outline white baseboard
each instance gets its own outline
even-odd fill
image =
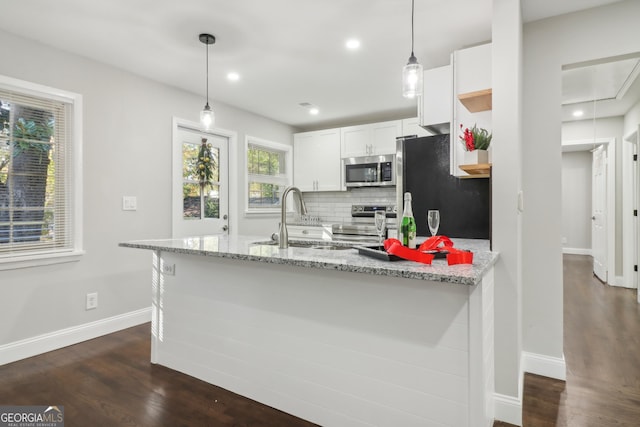
[[[566,381],[566,365],[564,357],[560,358],[532,353],[527,352],[523,352],[523,371],[538,375],[544,376],[565,381]]]
[[[494,400],[495,420],[497,420],[516,425],[517,426],[522,426],[522,401],[521,399],[510,396],[503,395],[498,393],[494,393]]]
[[[151,321],[151,307],[142,309],[73,327],[60,330],[0,346],[0,366],[9,363],[61,348],[108,334]]]
[[[592,254],[592,250],[588,248],[575,248],[563,247],[563,253],[566,254],[583,255],[587,255],[591,256]]]
[[[618,287],[622,287],[631,289],[635,289],[638,287],[633,284],[630,284],[625,281],[625,277],[623,276],[615,276],[614,281],[609,283],[610,285]]]

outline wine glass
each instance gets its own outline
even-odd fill
[[[385,211],[379,210],[374,212],[375,227],[379,238],[379,246],[382,246],[383,236],[385,232],[386,226],[386,215]]]
[[[429,210],[427,215],[428,225],[431,235],[434,236],[437,234],[440,222],[440,215],[438,210]]]

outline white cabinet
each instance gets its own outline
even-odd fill
[[[423,95],[419,101],[419,109],[420,123],[428,129],[438,129],[440,134],[449,132],[449,125],[452,119],[453,93],[453,69],[451,65],[444,66],[424,71],[423,88]]]
[[[453,100],[453,116],[451,140],[451,174],[456,176],[467,177],[467,173],[462,171],[458,166],[468,164],[470,160],[465,160],[465,151],[459,137],[462,133],[460,127],[470,128],[476,125],[480,128],[484,128],[491,132],[492,123],[491,102],[492,72],[492,46],[491,43],[457,51],[452,54],[453,76],[453,89],[455,96]],[[488,104],[481,108],[471,107],[470,101],[487,99],[488,95]],[[461,98],[469,107],[465,106],[460,100]]]
[[[396,150],[396,138],[402,135],[402,120],[391,121],[341,128],[341,158],[377,155],[394,154]]]
[[[416,135],[419,137],[429,136],[433,135],[433,133],[423,128],[419,124],[419,120],[418,116],[413,118],[403,119],[402,122],[402,136]]]
[[[341,191],[340,129],[329,129],[325,130],[300,133],[294,134],[294,184],[302,191]]]
[[[476,125],[491,131],[491,121],[492,51],[492,44],[486,44],[452,52],[450,65],[424,71],[423,94],[418,106],[419,110],[420,124],[430,132],[441,133],[450,133],[450,147],[451,151],[450,172],[453,176],[468,177],[467,173],[462,171],[459,166],[469,163],[465,158],[465,151],[459,137],[462,133],[460,127],[470,128]],[[412,133],[402,132],[406,135]]]

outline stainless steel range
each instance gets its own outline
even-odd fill
[[[388,219],[395,219],[397,215],[396,205],[352,205],[351,212],[352,222],[343,224],[333,224],[332,229],[333,239],[338,240],[359,241],[376,243],[378,239],[374,223],[374,215],[375,211],[381,210],[385,211],[389,228],[395,228],[396,222]]]

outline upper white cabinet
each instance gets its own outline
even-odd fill
[[[341,148],[340,137],[340,129],[329,129],[325,130],[299,133],[294,135],[294,184],[302,191],[341,191],[341,165],[340,152]]]
[[[427,70],[424,71],[423,88],[423,95],[419,101],[419,108],[420,124],[428,129],[432,129],[435,133],[437,128],[440,133],[449,131],[449,124],[451,124],[453,99],[453,67],[450,65]]]
[[[459,166],[472,163],[459,138],[462,133],[460,126],[464,128],[470,128],[476,125],[491,131],[492,81],[492,45],[490,43],[469,48],[455,51],[451,54],[451,65],[424,70],[423,93],[419,106],[420,125],[426,128],[429,132],[440,133],[450,133],[450,144],[451,152],[450,173],[455,176],[468,177],[467,173],[461,170]]]
[[[423,128],[419,124],[419,120],[418,116],[413,118],[403,119],[402,122],[402,136],[406,136],[415,135],[418,137],[430,136],[435,134]]]
[[[491,132],[492,124],[491,101],[492,73],[492,47],[490,43],[456,51],[452,54],[453,78],[453,117],[451,135],[451,175],[465,177],[469,175],[460,169],[460,165],[472,163],[459,138],[462,133],[460,126],[464,128],[470,128],[476,125],[480,128],[485,128]]]
[[[377,155],[394,154],[396,150],[396,138],[403,135],[402,120],[391,121],[355,126],[341,128],[341,158]]]

